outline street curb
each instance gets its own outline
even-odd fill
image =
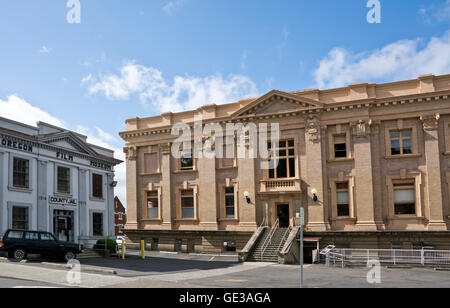
[[[450,268],[435,268],[435,271],[450,271]]]

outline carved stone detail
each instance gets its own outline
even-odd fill
[[[137,152],[137,147],[135,146],[131,146],[129,147],[125,147],[124,150],[125,155],[127,160],[136,160]]]
[[[308,137],[311,142],[317,142],[320,140],[321,134],[321,129],[320,122],[317,116],[315,115],[309,115],[306,119],[306,125],[305,129]]]
[[[437,113],[433,115],[424,115],[420,118],[423,124],[424,130],[426,131],[430,131],[437,130],[439,125],[440,114],[438,113]]]
[[[368,136],[371,132],[372,120],[367,121],[363,120],[358,120],[360,121],[351,123],[352,130],[352,134],[356,137],[363,137],[361,138]]]
[[[160,144],[161,153],[164,155],[167,155],[171,153],[171,143],[163,143],[165,144]]]

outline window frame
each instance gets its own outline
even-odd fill
[[[350,216],[350,185],[349,181],[338,181],[340,182],[335,182],[336,190],[336,204],[337,210],[336,208],[338,218],[349,218]],[[339,203],[338,198],[338,194],[346,191],[348,199],[348,203],[347,204]],[[339,206],[346,205],[348,208],[348,215],[339,215]],[[347,186],[347,188],[338,188],[339,183],[340,184],[346,184]]]
[[[70,195],[71,195],[72,191],[72,171],[71,167],[59,164],[55,164],[55,179],[56,179],[55,183],[56,185],[55,190],[56,194],[65,195],[65,196]],[[59,186],[59,168],[69,169],[68,170],[68,192],[60,191]]]
[[[297,179],[298,175],[297,176],[298,171],[297,164],[297,150],[296,148],[297,144],[297,140],[294,138],[285,138],[279,140],[279,144],[277,149],[272,148],[274,142],[268,141],[267,144],[267,149],[269,153],[270,158],[267,160],[270,165],[270,161],[282,160],[286,160],[286,165],[287,177],[278,177],[278,170],[279,162],[277,168],[267,169],[266,174],[268,180],[290,180]],[[293,160],[294,166],[294,176],[291,175],[290,164],[292,159]],[[286,151],[286,156],[280,156],[279,152],[284,150]],[[285,147],[280,147],[281,141],[286,143]],[[274,153],[278,153],[278,155],[270,156],[270,152]],[[294,154],[289,154],[289,150],[294,150]],[[293,145],[289,146],[289,141],[293,141]],[[271,170],[273,170],[273,177],[271,177]]]
[[[396,180],[392,182],[393,188],[393,200],[394,212],[395,216],[401,216],[399,217],[410,216],[416,216],[417,214],[417,201],[415,180]],[[413,210],[414,208],[414,213],[402,214],[398,213],[396,207],[397,209],[397,205],[410,205],[408,201],[403,203],[399,202],[396,202],[395,197],[395,192],[398,190],[411,190],[413,191],[414,199]]]
[[[394,156],[394,157],[414,154],[413,143],[413,129],[411,128],[403,128],[401,129],[390,129],[389,132],[389,150],[390,156]],[[392,151],[393,150],[392,143],[394,141],[398,141],[399,145],[400,153],[396,154],[393,154]],[[403,144],[405,140],[409,140],[410,142],[410,153],[404,153],[404,148]],[[410,131],[410,136],[403,136],[403,133],[407,131]],[[400,135],[397,137],[392,137],[393,132],[394,133],[398,133]]]
[[[419,171],[411,171],[409,172],[405,169],[401,169],[399,173],[386,176],[386,183],[388,190],[388,194],[389,218],[394,219],[409,218],[424,219],[422,205],[422,173]],[[394,183],[398,183],[403,182],[410,182],[414,181],[415,191],[415,215],[396,215],[395,212],[394,187]]]
[[[154,189],[156,190],[148,190],[145,192],[146,198],[145,196],[146,204],[146,218],[144,219],[151,220],[158,220],[161,218],[160,211],[161,207],[160,198],[160,193],[158,189]],[[150,199],[156,199],[157,201],[158,206],[157,207],[157,217],[150,217],[149,215],[149,211],[148,202],[150,198],[149,195],[150,193],[154,193],[155,195]]]
[[[16,230],[27,230],[31,229],[30,226],[30,208],[26,206],[14,205],[13,204],[11,211],[11,215],[12,219],[11,220],[11,229]],[[16,209],[20,209],[25,210],[25,218],[24,223],[27,225],[23,228],[15,228],[14,225],[15,225],[14,220],[14,210]]]
[[[230,187],[224,186],[223,191],[224,196],[223,216],[226,219],[235,219],[237,218],[236,205],[236,188],[233,186],[228,186]],[[228,217],[227,213],[227,209],[230,208],[231,208],[231,206],[227,206],[227,197],[229,197],[232,196],[233,198],[233,204],[232,209],[233,207],[233,217]],[[234,190],[230,193],[227,192],[228,189],[232,189]]]
[[[11,186],[13,189],[22,190],[31,190],[31,171],[32,167],[31,160],[30,158],[26,158],[22,156],[16,155],[12,155],[11,158]],[[27,173],[24,175],[26,176],[25,181],[26,182],[24,186],[15,184],[15,161],[17,160],[21,160],[27,162]]]
[[[105,214],[104,212],[96,211],[92,211],[91,214],[91,233],[93,237],[101,237],[105,235]],[[94,228],[95,221],[94,219],[95,215],[101,215],[102,220],[101,223],[101,234],[96,234]]]
[[[104,175],[100,173],[96,172],[91,172],[91,176],[90,174],[91,180],[91,198],[94,200],[99,201],[103,201],[105,197],[104,190]],[[101,197],[95,196],[95,191],[94,187],[95,183],[94,178],[96,176],[100,176],[101,178],[101,192],[102,196]]]
[[[191,220],[192,221],[196,221],[197,219],[197,189],[193,187],[183,187],[185,188],[180,188],[178,191],[178,214],[179,220],[183,220],[187,221]],[[183,217],[183,198],[187,198],[183,195],[183,191],[192,191],[193,207],[193,217]]]

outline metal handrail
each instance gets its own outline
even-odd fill
[[[285,240],[286,237],[287,239],[287,235],[290,233],[291,229],[292,228],[287,228],[287,229],[284,234],[277,249],[279,252],[281,248],[281,246]]]
[[[278,218],[275,224],[271,230],[268,237],[267,238],[263,244],[263,250],[262,250],[260,258],[262,259],[266,250],[268,246],[271,242],[277,228],[278,228],[279,224],[279,220]]]

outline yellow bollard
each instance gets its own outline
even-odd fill
[[[141,240],[141,259],[144,260],[145,260],[145,241],[143,240]]]
[[[122,240],[122,260],[125,260],[125,240]]]

